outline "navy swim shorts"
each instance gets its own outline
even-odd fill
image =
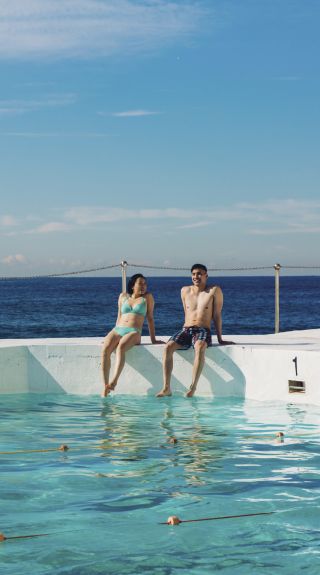
[[[189,327],[184,327],[179,331],[170,337],[169,341],[174,341],[184,349],[188,349],[192,346],[194,347],[196,341],[205,341],[208,347],[212,345],[211,333],[209,329],[195,326]]]

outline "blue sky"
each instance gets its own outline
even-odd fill
[[[0,276],[72,271],[117,263],[124,258],[135,264],[186,266],[200,260],[211,267],[271,266],[278,261],[283,265],[320,265],[318,253],[320,234],[319,158],[320,46],[319,29],[320,5],[318,0],[140,0],[0,0],[0,67],[1,83],[0,106],[1,199],[0,212]]]

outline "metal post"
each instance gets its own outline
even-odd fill
[[[122,292],[126,292],[127,290],[126,279],[126,275],[127,261],[123,260],[122,262],[121,260],[122,276]]]
[[[274,265],[275,275],[275,333],[279,333],[280,329],[280,305],[279,284],[279,280],[281,265],[278,263]]]

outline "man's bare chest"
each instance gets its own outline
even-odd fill
[[[208,311],[212,310],[213,300],[213,295],[209,293],[204,292],[199,294],[191,294],[193,293],[187,294],[185,299],[186,309],[190,311]]]

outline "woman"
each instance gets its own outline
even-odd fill
[[[125,363],[125,353],[131,348],[141,342],[141,336],[144,318],[147,317],[148,325],[151,341],[154,344],[163,342],[156,340],[153,315],[154,305],[154,299],[151,293],[147,293],[147,285],[146,280],[142,274],[134,274],[128,282],[128,293],[121,293],[118,302],[118,315],[116,325],[113,329],[105,338],[102,351],[102,367],[104,383],[105,387],[102,396],[106,397],[110,392],[114,390]],[[109,381],[110,368],[111,364],[111,354],[116,349],[116,358],[113,378]]]

